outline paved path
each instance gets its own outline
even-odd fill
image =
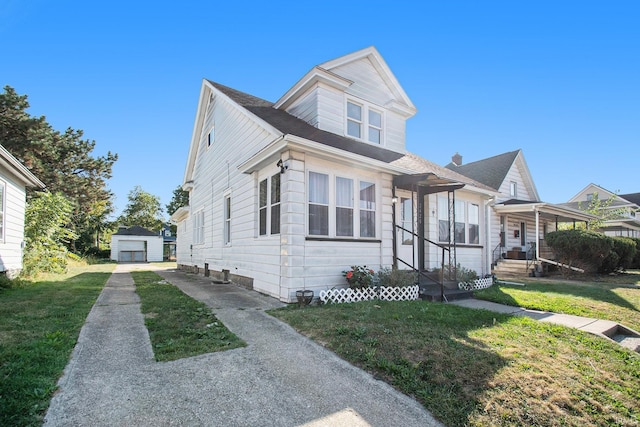
[[[609,339],[610,331],[616,331],[618,328],[618,323],[613,321],[563,314],[533,310],[476,299],[455,300],[450,303],[464,307],[478,309],[483,309],[496,312],[528,317],[536,320],[558,324],[588,332]],[[619,344],[632,350],[639,351],[640,347],[640,336],[636,333],[630,336],[620,340]]]
[[[165,278],[191,296],[205,302],[228,328],[248,343],[248,347],[161,363],[155,362],[138,300],[129,271],[133,269],[151,269],[150,265],[118,265],[90,313],[45,419],[45,426],[400,426],[423,426],[440,425],[420,404],[359,369],[352,366],[319,345],[297,333],[289,326],[264,313],[265,309],[281,306],[276,300],[232,285],[213,285],[210,280],[174,271],[157,271]]]

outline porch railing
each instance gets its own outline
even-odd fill
[[[422,268],[416,268],[415,264],[410,264],[397,256],[395,260],[410,268],[420,276],[418,277],[423,277],[440,286],[440,294],[441,301],[445,301],[444,290],[445,255],[445,251],[451,251],[448,247],[420,236],[413,231],[396,224],[395,226],[397,230],[401,230],[410,234],[420,242],[432,244],[442,249],[440,279],[439,281],[428,275],[424,272]],[[455,272],[456,267],[454,266],[449,269],[449,280],[451,277],[452,270],[455,278],[456,270]]]

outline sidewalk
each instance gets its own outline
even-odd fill
[[[363,371],[352,366],[321,346],[297,333],[289,326],[268,315],[263,311],[283,305],[276,300],[236,286],[213,284],[210,280],[174,271],[156,271],[189,295],[206,303],[230,330],[247,342],[248,347],[167,362],[155,362],[138,299],[129,271],[133,269],[151,269],[150,265],[118,265],[91,311],[45,418],[45,426],[301,426],[425,426],[440,425],[420,404]]]
[[[537,320],[561,325],[573,328],[603,337],[610,340],[620,328],[617,322],[565,314],[561,314],[527,309],[476,299],[467,299],[465,300],[454,300],[449,303],[464,307],[476,309],[483,309],[496,312],[528,317]],[[634,330],[631,335],[620,339],[619,344],[637,352],[640,347],[640,337]]]

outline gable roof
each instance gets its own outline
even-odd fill
[[[332,71],[342,66],[365,59],[369,61],[395,99],[383,106],[402,115],[407,118],[412,116],[418,111],[380,54],[375,47],[371,46],[360,50],[323,63],[314,67],[280,98],[273,106],[278,109],[286,109],[297,98],[305,93],[314,84],[321,82],[343,90],[351,86],[354,82]]]
[[[292,135],[344,150],[388,163],[401,158],[403,154],[370,144],[366,144],[352,139],[319,129],[296,117],[282,110],[274,108],[273,103],[212,81],[206,81],[236,103],[274,128],[284,135]]]
[[[485,159],[461,165],[456,165],[453,163],[449,163],[446,168],[457,172],[465,176],[469,177],[490,187],[495,190],[498,190],[504,181],[516,158],[521,150],[517,150],[498,155]]]
[[[159,234],[151,231],[143,227],[139,226],[133,226],[129,227],[120,227],[116,233],[112,233],[115,235],[121,235],[142,236],[160,236]]]
[[[7,169],[9,171],[26,186],[44,189],[46,186],[25,166],[0,144],[0,165]]]

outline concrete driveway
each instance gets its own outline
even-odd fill
[[[118,265],[90,313],[45,419],[45,426],[354,426],[424,426],[441,425],[420,404],[363,371],[352,366],[321,346],[294,331],[291,327],[266,314],[264,310],[281,306],[277,300],[235,286],[214,284],[208,279],[171,270],[156,270],[167,280],[194,298],[205,302],[228,328],[248,343],[248,347],[161,363],[155,361],[134,285],[129,272],[134,269],[153,269],[152,265]]]

